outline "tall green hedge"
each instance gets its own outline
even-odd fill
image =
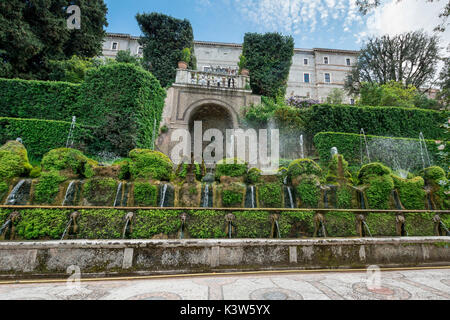
[[[51,150],[60,147],[65,147],[71,126],[70,122],[34,119],[24,119],[0,117],[0,145],[9,140],[16,140],[19,136],[23,141],[23,143],[27,149],[28,155],[32,158],[39,159],[46,153]],[[77,125],[74,131],[74,143],[77,147],[81,147],[90,141],[92,137],[90,128]]]
[[[288,78],[294,52],[294,39],[290,36],[284,36],[278,33],[268,33],[264,34],[248,33],[244,36],[243,53],[247,61],[246,66],[249,69],[251,78],[251,86],[254,93],[257,94],[271,97],[275,97],[280,95],[284,96],[286,90]]]
[[[132,64],[116,63],[89,71],[86,77],[86,81],[82,84],[78,104],[80,112],[80,119],[83,124],[88,124],[97,127],[94,133],[96,140],[91,146],[91,152],[102,151],[112,152],[124,156],[131,150],[137,148],[152,148],[154,138],[153,131],[157,135],[162,115],[166,93],[156,78],[150,73]],[[156,130],[154,130],[155,122],[156,120]]]
[[[79,116],[79,112],[77,108],[76,104],[80,90],[80,85],[63,82],[37,81],[31,80],[32,81],[13,79],[0,79],[0,117],[5,117],[54,120],[71,121],[72,116]]]
[[[351,165],[361,164],[361,141],[362,135],[337,132],[320,132],[314,138],[314,145],[319,154],[321,161],[329,161],[331,158],[331,148],[336,147],[339,151]],[[411,159],[410,170],[417,170],[423,168],[420,152],[419,139],[397,138],[367,135],[366,138],[370,147],[371,142],[378,139],[392,139],[392,144],[384,144],[382,150],[374,150],[369,147],[369,151],[372,161],[378,161],[381,159],[375,159],[377,155],[387,155],[386,159],[394,155],[399,161],[401,166],[406,164],[402,162],[402,157],[408,157]],[[448,155],[450,144],[442,142],[438,143],[434,140],[426,140],[427,148],[432,162],[444,168],[448,167]],[[363,144],[363,158],[367,157],[366,156],[365,146]],[[442,150],[438,149],[443,143],[446,149]],[[385,164],[391,165],[389,162]]]
[[[322,104],[313,106],[311,117],[308,123],[310,132],[316,133],[323,132],[336,132],[355,133],[359,134],[362,127],[367,134],[374,135],[399,137],[418,138],[421,131],[427,139],[442,139],[445,135],[445,131],[441,126],[448,121],[449,113],[415,108],[359,106],[335,105]]]

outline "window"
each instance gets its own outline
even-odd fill
[[[329,64],[329,58],[328,57],[325,57],[323,58],[324,64]]]
[[[117,50],[118,48],[118,43],[117,42],[113,42],[112,45],[112,50]]]
[[[330,73],[325,73],[324,76],[325,83],[331,83],[331,77]]]
[[[347,66],[351,66],[351,59],[349,58],[346,59],[346,64]]]
[[[141,47],[138,47],[138,53],[139,55],[143,54],[143,47],[139,46]]]
[[[308,58],[304,58],[304,65],[308,65],[309,63]]]
[[[350,104],[353,105],[355,104],[355,100],[354,99],[350,99]]]
[[[304,82],[306,83],[310,83],[310,74],[308,73],[304,73]]]

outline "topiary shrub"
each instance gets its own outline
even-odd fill
[[[157,203],[157,200],[158,190],[157,186],[151,184],[147,182],[135,182],[134,185],[134,205],[139,206],[156,207]]]
[[[425,201],[426,193],[423,188],[424,188],[424,179],[421,177],[416,177],[410,180],[401,178],[393,175],[394,186],[397,190],[402,204],[408,210],[416,209],[425,210]]]
[[[29,174],[32,169],[32,167],[28,159],[27,151],[23,145],[19,142],[15,141],[10,141],[3,145],[0,149],[0,180],[7,180],[14,177],[25,176]]]
[[[173,164],[171,160],[165,155],[163,153],[146,149],[135,149],[129,152],[129,156],[131,160],[129,167],[130,174],[132,179],[143,179],[166,180],[170,180],[172,174]]]
[[[67,180],[67,178],[61,175],[60,175],[58,171],[53,170],[49,172],[43,172],[38,180],[35,186],[34,196],[33,203],[38,204],[53,204],[56,196],[58,193],[60,184]]]
[[[75,149],[67,148],[61,148],[57,149],[54,149],[45,154],[42,160],[41,165],[43,171],[62,171],[66,174],[89,178],[94,175],[93,168],[97,163],[87,157],[80,151]]]
[[[259,206],[263,208],[279,208],[283,207],[282,202],[283,197],[282,193],[283,191],[281,183],[265,183],[263,184],[259,184],[257,188],[258,192]]]
[[[292,161],[288,168],[288,174],[291,179],[298,176],[303,175],[314,175],[319,176],[322,174],[322,170],[318,164],[312,160],[308,159],[299,159]]]
[[[84,185],[83,190],[83,194],[86,200],[91,204],[97,206],[112,206],[114,202],[117,191],[118,183],[115,179],[109,178],[95,178],[87,181]]]
[[[246,175],[248,166],[244,161],[235,158],[233,159],[225,159],[218,162],[216,166],[216,179],[221,179],[219,178],[223,176],[234,177],[243,177]]]
[[[296,192],[301,203],[301,207],[314,208],[318,208],[319,199],[320,195],[319,188],[320,182],[316,179],[302,179],[296,188]]]
[[[247,183],[251,184],[255,184],[259,183],[261,179],[261,175],[262,171],[260,169],[256,168],[252,168],[248,170],[247,177]]]

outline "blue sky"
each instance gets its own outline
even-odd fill
[[[242,43],[245,32],[279,32],[294,36],[295,48],[313,48],[317,47],[347,49],[359,49],[366,38],[373,35],[392,34],[419,29],[423,29],[430,32],[440,22],[438,14],[447,1],[429,3],[424,0],[404,0],[399,3],[395,0],[383,0],[382,6],[366,16],[360,15],[355,4],[357,0],[164,0],[105,0],[108,7],[108,32],[121,33],[128,33],[134,35],[141,35],[140,30],[135,19],[136,13],[151,12],[159,12],[190,21],[194,30],[195,40]],[[448,32],[441,35],[444,48],[448,45],[450,37]]]

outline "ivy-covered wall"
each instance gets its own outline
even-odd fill
[[[150,210],[137,210],[131,222],[128,237],[134,239],[169,238],[181,238],[182,215],[186,215],[183,229],[183,238],[199,239],[216,238],[228,238],[228,223],[227,216],[230,212],[214,210],[175,210],[154,209]],[[72,210],[54,209],[26,209],[20,211],[20,217],[15,223],[17,240],[38,240],[60,239],[66,229]],[[122,239],[127,215],[127,210],[103,209],[84,209],[79,211],[80,215],[76,221],[78,228],[78,235],[68,235],[80,239]],[[232,238],[271,238],[274,224],[271,213],[263,210],[251,211],[232,211]],[[278,223],[281,238],[309,238],[313,236],[314,230],[314,211],[300,212],[291,211],[289,212],[280,212]],[[356,223],[355,214],[343,212],[330,212],[325,215],[325,225],[328,235],[332,237],[351,237],[356,236]],[[434,236],[434,231],[433,213],[407,213],[405,228],[409,236]],[[395,214],[370,213],[366,217],[366,222],[373,236],[396,236],[395,221]],[[0,209],[0,224],[4,223],[12,212],[12,209]],[[442,215],[442,221],[449,226],[450,222],[450,215]],[[279,233],[274,231],[276,238]]]

